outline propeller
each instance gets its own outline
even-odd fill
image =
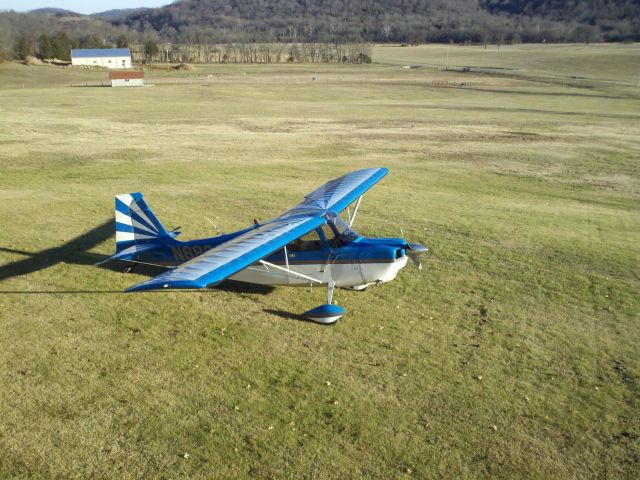
[[[408,244],[407,245],[407,254],[419,270],[422,270],[422,265],[420,259],[420,255],[427,252],[428,248],[420,244],[414,243]]]
[[[416,243],[409,243],[406,241],[404,232],[402,227],[400,227],[401,237],[406,243],[406,251],[407,255],[413,262],[419,270],[422,270],[422,265],[420,259],[420,255],[427,252],[428,248],[420,244]]]

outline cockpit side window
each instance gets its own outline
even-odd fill
[[[342,244],[329,224],[323,224],[322,227],[322,231],[327,242],[330,248],[338,248],[342,246]]]
[[[331,220],[336,231],[338,239],[344,244],[350,243],[358,237],[358,234],[343,220],[338,216],[334,216]]]
[[[291,252],[302,252],[307,251],[322,250],[323,246],[321,239],[316,230],[314,230],[291,242],[287,246],[287,250]]]

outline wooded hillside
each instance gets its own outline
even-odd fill
[[[39,42],[43,34],[53,38],[65,34],[72,47],[126,46],[129,42],[141,44],[150,41],[185,45],[273,43],[287,44],[314,43],[332,44],[373,42],[426,43],[506,43],[640,41],[640,1],[634,0],[318,0],[181,0],[161,8],[108,11],[87,16],[56,9],[41,9],[28,13],[0,12],[0,57],[10,58],[39,53]]]
[[[594,41],[607,40],[618,41],[640,39],[640,2],[631,0],[539,0],[535,1],[513,0],[286,0],[183,0],[158,9],[149,9],[115,20],[113,24],[126,26],[140,32],[155,31],[163,37],[177,41],[214,42],[245,41],[332,41],[337,38],[349,41],[388,42],[472,42],[497,41],[539,42]]]

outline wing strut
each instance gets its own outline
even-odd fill
[[[321,284],[322,282],[314,278],[300,273],[292,270],[288,268],[284,268],[280,266],[271,263],[263,260],[259,260],[261,264],[268,268],[270,267],[275,269],[280,270],[295,276],[306,279],[312,282],[319,283]]]
[[[350,214],[349,219],[349,227],[351,227],[354,221],[360,205],[363,195],[360,195],[357,202],[352,216]]]
[[[331,279],[328,284],[327,300],[327,304],[331,306],[333,299],[333,294],[335,286],[335,282]]]

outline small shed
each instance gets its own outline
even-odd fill
[[[111,87],[136,86],[144,86],[144,71],[110,71],[109,74],[109,78],[111,82]]]
[[[104,67],[114,69],[121,69],[131,68],[131,54],[128,48],[110,48],[106,49],[71,49],[72,66],[80,65]]]

